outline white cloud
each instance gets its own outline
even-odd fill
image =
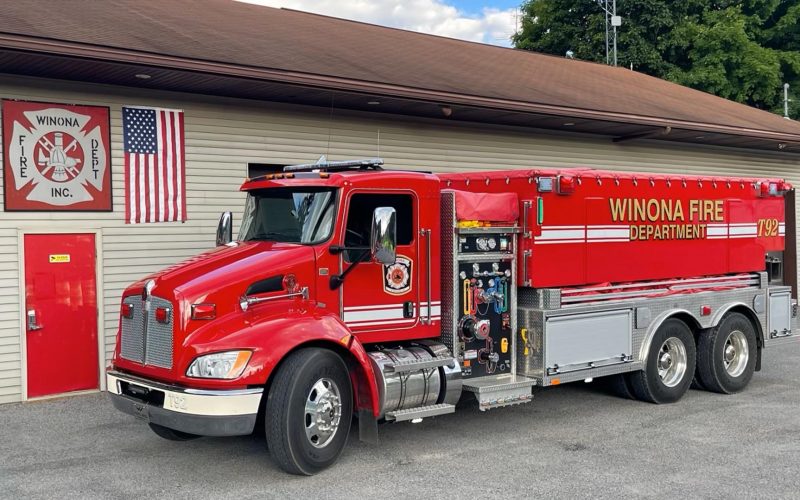
[[[510,46],[510,38],[515,28],[515,9],[504,10],[486,7],[477,15],[468,15],[440,0],[239,0],[274,7],[283,7],[332,16],[466,40],[506,46]]]

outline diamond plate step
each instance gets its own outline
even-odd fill
[[[483,411],[490,409],[531,402],[533,398],[532,389],[537,380],[517,375],[503,374],[464,380],[463,386],[465,391],[473,392],[479,404],[479,409]]]
[[[393,421],[397,422],[410,420],[418,418],[422,418],[453,413],[455,412],[455,405],[449,404],[436,404],[432,405],[406,409],[386,413],[385,417],[387,421]]]
[[[421,360],[410,360],[398,361],[384,365],[384,371],[388,373],[395,373],[413,371],[434,368],[444,366],[454,366],[456,360],[451,357],[436,357],[431,359]]]

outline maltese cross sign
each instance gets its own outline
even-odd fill
[[[109,109],[104,107],[2,100],[3,121],[4,189],[5,211],[108,211],[112,210],[109,139]]]

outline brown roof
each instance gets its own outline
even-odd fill
[[[463,41],[293,11],[222,0],[104,0],[100,2],[16,0],[4,3],[0,17],[0,48],[135,63],[322,87],[441,102],[605,121],[698,130],[800,143],[800,124],[769,113],[622,68]]]

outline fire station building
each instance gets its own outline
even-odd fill
[[[4,5],[0,23],[0,109],[2,113],[2,203],[0,207],[0,403],[24,401],[69,392],[104,389],[101,374],[115,343],[123,288],[144,276],[212,247],[220,212],[231,210],[238,225],[245,197],[237,191],[243,179],[291,164],[312,162],[323,155],[333,160],[382,156],[388,168],[454,172],[506,168],[588,167],[684,175],[780,177],[800,185],[800,123],[625,69],[225,0],[104,2],[18,0]],[[136,159],[147,154],[156,159],[155,168]],[[137,168],[164,174],[140,178]],[[788,250],[785,265],[794,266],[795,256]],[[794,213],[787,213],[787,226],[795,223]]]

